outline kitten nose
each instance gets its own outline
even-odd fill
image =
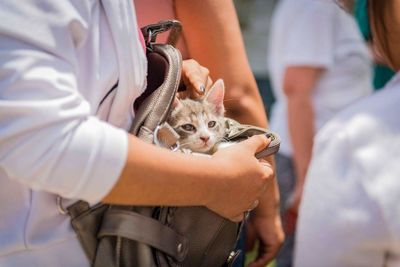
[[[205,144],[209,139],[211,137],[207,136],[200,136],[200,138]]]

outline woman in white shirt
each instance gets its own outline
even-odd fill
[[[0,2],[0,227],[0,266],[81,267],[90,265],[71,227],[68,216],[59,214],[56,203],[56,195],[69,199],[82,199],[92,203],[100,201],[117,204],[146,205],[204,205],[227,218],[237,221],[243,219],[243,212],[254,206],[272,175],[271,167],[266,163],[261,163],[254,158],[255,151],[269,144],[265,137],[258,136],[234,147],[219,151],[210,159],[179,154],[147,144],[126,132],[134,116],[132,103],[144,91],[146,74],[146,58],[139,37],[134,8],[132,1],[64,1],[42,0],[22,2],[8,0]],[[207,79],[208,72],[193,61],[184,64],[186,78],[197,91]],[[113,89],[118,80],[118,88]]]
[[[329,267],[342,266],[351,267],[400,266],[400,167],[399,163],[400,155],[400,55],[399,51],[400,41],[400,2],[392,0],[369,0],[369,11],[371,22],[373,45],[385,61],[397,74],[383,90],[351,106],[328,123],[317,135],[312,159],[306,181],[304,194],[300,210],[298,230],[296,240],[295,267],[315,267],[324,266]]]
[[[332,0],[283,0],[279,4],[273,18],[270,40],[269,59],[269,67],[273,90],[276,97],[276,102],[272,108],[271,115],[271,128],[281,134],[282,142],[280,151],[276,158],[278,183],[280,187],[282,209],[284,223],[287,239],[278,257],[277,266],[291,266],[292,258],[294,223],[300,201],[305,177],[311,156],[314,135],[325,123],[342,109],[348,105],[372,92],[371,77],[371,64],[369,54],[353,18],[343,10]],[[288,215],[292,215],[290,221]]]

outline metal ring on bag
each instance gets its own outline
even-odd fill
[[[153,135],[153,140],[154,144],[160,147],[165,147],[165,146],[158,138],[158,134],[161,127],[159,124],[155,129]],[[167,148],[174,152],[180,149],[179,141],[178,143],[177,141],[174,145],[168,148],[167,146]]]
[[[62,202],[62,198],[61,196],[57,196],[56,201],[59,212],[64,215],[68,214],[68,212],[63,206]]]

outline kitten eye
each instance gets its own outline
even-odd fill
[[[215,127],[216,123],[216,121],[211,121],[209,122],[208,123],[208,127],[211,128]]]
[[[185,124],[180,127],[186,131],[194,131],[197,129],[191,124]]]

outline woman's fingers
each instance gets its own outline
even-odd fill
[[[192,98],[198,98],[204,95],[207,91],[212,85],[212,80],[209,75],[209,70],[201,65],[196,61],[192,59],[184,60],[182,66],[182,80],[186,88],[187,94],[189,96]]]
[[[205,93],[212,87],[213,83],[212,78],[211,80],[210,76],[208,76],[206,81],[205,84],[204,90],[205,89],[204,93]]]
[[[264,135],[263,134],[261,135],[257,135],[253,136],[246,140],[241,142],[240,144],[245,146],[252,151],[254,151],[254,154],[260,151],[261,151],[267,147],[271,141],[271,140]]]
[[[209,91],[213,84],[213,83],[212,79],[208,76],[204,84],[202,84],[199,86],[199,90],[192,86],[189,86],[188,91],[189,97],[193,99],[197,99],[202,97],[203,96]]]

